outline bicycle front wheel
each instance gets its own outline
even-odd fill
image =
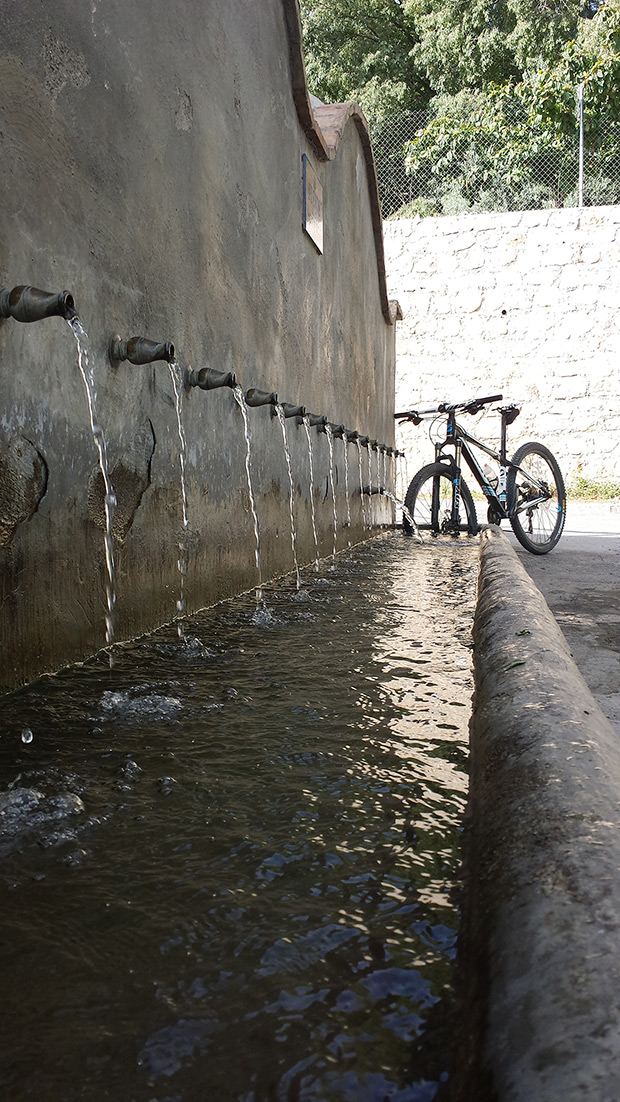
[[[558,543],[564,527],[566,512],[566,494],[562,475],[556,459],[544,445],[529,441],[515,452],[512,462],[515,466],[509,468],[507,480],[507,497],[510,523],[517,539],[525,549],[534,554],[546,554]]]
[[[418,529],[430,531],[436,535],[465,533],[476,534],[478,530],[475,506],[467,485],[462,481],[458,525],[455,531],[452,522],[453,470],[450,466],[440,463],[433,463],[421,469],[412,479],[405,498],[405,506]],[[411,526],[405,515],[402,523],[405,532],[411,532]]]

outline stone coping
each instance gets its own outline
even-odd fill
[[[576,1102],[588,1098],[612,1102],[620,1098],[620,745],[573,662],[568,646],[543,597],[525,571],[504,533],[491,525],[482,531],[479,594],[474,626],[475,695],[471,727],[471,783],[465,842],[465,899],[460,976],[461,1019],[465,1021],[456,1061],[455,1088],[459,1102],[494,1099],[498,1102]]]

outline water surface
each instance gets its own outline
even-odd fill
[[[3,998],[0,1087],[7,1100],[189,1102],[428,1102],[447,1072],[457,908],[453,892],[466,787],[467,729],[471,691],[470,636],[477,557],[474,541],[417,543],[396,535],[355,548],[319,573],[305,569],[301,586],[264,591],[269,614],[257,613],[254,597],[236,599],[187,620],[184,640],[173,627],[119,650],[114,670],[103,657],[40,681],[0,702],[0,868]]]

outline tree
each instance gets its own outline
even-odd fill
[[[352,100],[360,102],[370,122],[376,124],[393,112],[414,110],[425,107],[432,95],[432,89],[412,55],[412,51],[419,41],[413,13],[407,0],[301,0],[306,67],[310,91],[327,102],[340,102]]]
[[[576,40],[566,43],[557,60],[514,82],[436,98],[433,118],[406,147],[406,163],[417,198],[411,208],[421,213],[454,213],[467,209],[517,209],[557,205],[575,201],[578,167],[576,89],[582,83],[585,91],[586,162],[590,161],[585,199],[591,202],[620,202],[620,106],[616,92],[620,78],[620,0],[602,7],[590,22],[581,21]]]
[[[584,6],[583,0],[459,0],[445,0],[439,5],[429,0],[409,0],[410,9],[416,8],[415,23],[420,40],[413,53],[413,60],[424,71],[436,94],[457,93],[465,89],[483,89],[491,84],[500,85],[523,80],[527,73],[557,61],[565,44],[576,37],[580,24],[594,13],[594,0]]]
[[[353,99],[361,103],[374,129],[390,113],[423,109],[437,96],[521,81],[528,72],[557,61],[565,44],[576,36],[579,26],[596,10],[597,0],[572,0],[334,0],[332,0],[301,0],[306,62],[310,90],[329,103]]]

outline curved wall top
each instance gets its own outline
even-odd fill
[[[346,125],[349,119],[353,120],[360,138],[365,162],[372,218],[382,312],[387,323],[392,324],[403,317],[398,301],[388,299],[387,292],[381,209],[376,171],[368,125],[360,106],[354,102],[325,105],[313,108],[308,90],[303,51],[302,30],[299,0],[282,0],[285,12],[290,52],[291,76],[293,96],[299,120],[319,160],[328,161],[334,160]]]

